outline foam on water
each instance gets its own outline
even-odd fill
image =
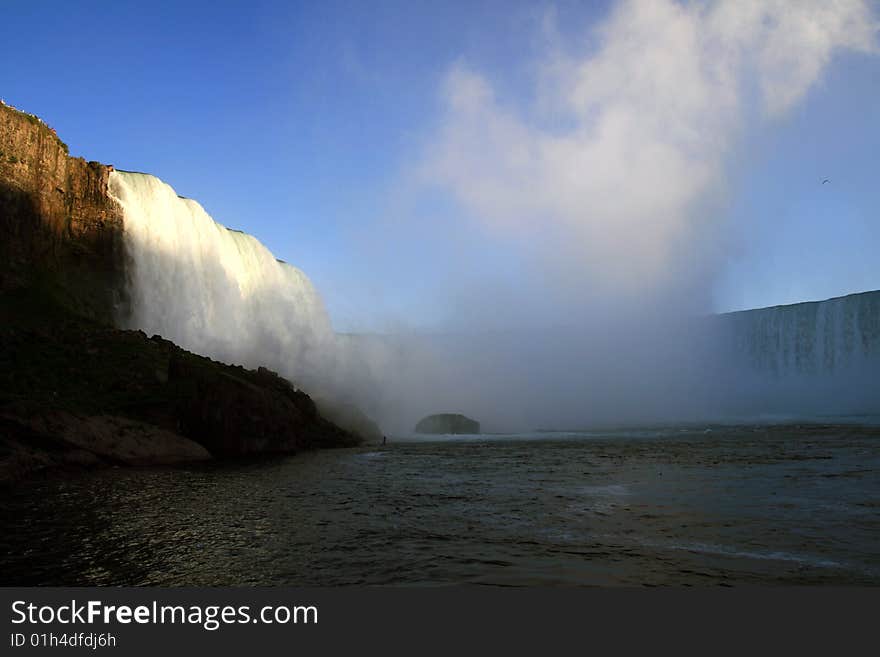
[[[807,555],[796,554],[780,551],[767,551],[743,550],[728,546],[699,543],[662,545],[654,542],[655,547],[666,547],[673,550],[681,550],[689,552],[702,553],[713,555],[759,560],[794,562],[820,568],[843,568],[847,566],[836,561]]]

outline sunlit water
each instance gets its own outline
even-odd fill
[[[765,583],[880,584],[880,434],[876,428],[716,427],[648,431],[396,440],[384,447],[325,451],[272,460],[181,468],[111,469],[26,484],[4,492],[0,561],[4,584],[245,585],[712,585]]]

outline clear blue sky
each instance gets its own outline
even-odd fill
[[[442,284],[442,268],[402,253],[399,262],[373,267],[358,265],[364,234],[402,207],[427,207],[454,228],[459,215],[455,201],[440,191],[409,206],[399,198],[400,183],[442,118],[441,87],[451,68],[463,61],[492,81],[499,94],[514,101],[530,92],[529,67],[539,55],[542,18],[550,5],[508,2],[127,2],[4,0],[0,28],[0,98],[45,119],[69,145],[72,154],[159,176],[183,195],[197,199],[218,222],[256,234],[278,257],[298,265],[314,279],[340,329],[369,322],[366,308],[377,299],[422,326],[435,319],[421,290]],[[880,57],[852,53],[836,57],[802,102],[786,115],[751,131],[730,172],[728,215],[734,227],[714,296],[717,310],[791,302],[880,287],[880,186],[878,182],[880,143]],[[606,17],[612,2],[568,3],[554,3],[558,25],[567,39]],[[517,262],[500,256],[486,264],[475,253],[458,264],[479,277],[483,267],[497,275]]]

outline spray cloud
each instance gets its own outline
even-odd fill
[[[489,247],[515,263],[501,293],[475,276],[457,277],[458,258],[430,244],[444,244],[443,226],[422,227],[418,248],[411,228],[381,236],[396,253],[425,248],[432,266],[447,269],[445,294],[453,300],[456,334],[426,338],[327,338],[326,321],[306,282],[296,272],[278,269],[258,247],[224,233],[201,243],[232,250],[237,264],[245,251],[257,255],[260,286],[254,287],[253,303],[238,303],[251,273],[222,271],[199,246],[165,245],[168,258],[150,270],[170,288],[202,294],[187,281],[206,281],[228,299],[211,300],[212,318],[201,317],[197,300],[170,313],[141,305],[141,321],[187,337],[186,345],[252,364],[262,360],[294,379],[329,389],[364,408],[390,431],[408,431],[422,414],[445,411],[466,412],[493,430],[693,416],[713,405],[706,385],[718,346],[690,318],[706,311],[724,237],[722,202],[728,162],[753,123],[777,121],[807,95],[837,51],[875,52],[878,25],[867,3],[857,0],[786,2],[782,0],[726,0],[682,3],[671,0],[627,0],[616,5],[608,17],[575,46],[557,32],[551,13],[542,27],[546,44],[526,105],[507,100],[489,78],[460,61],[443,79],[441,120],[428,137],[409,186],[417,195],[438,194],[453,199],[472,234],[484,236]],[[223,315],[223,304],[246,315],[234,321]],[[192,279],[190,268],[212,268],[214,273]],[[140,272],[150,267],[149,253],[141,251]],[[296,310],[288,316],[278,308],[289,301]]]
[[[819,82],[834,54],[842,51],[875,52],[878,24],[867,3],[858,0],[837,2],[627,0],[616,4],[607,19],[575,43],[561,35],[550,12],[542,27],[545,49],[534,66],[527,103],[512,99],[501,84],[462,61],[452,66],[441,85],[442,118],[428,137],[414,176],[416,192],[451,196],[465,222],[456,239],[485,239],[488,259],[503,251],[508,264],[500,286],[454,270],[471,271],[447,244],[448,289],[434,292],[451,300],[452,325],[460,335],[432,340],[430,377],[418,368],[399,367],[390,381],[402,379],[396,405],[421,411],[468,410],[488,425],[544,426],[691,416],[719,406],[707,382],[717,380],[721,347],[692,317],[709,313],[714,280],[722,264],[728,231],[723,218],[730,162],[755,127],[780,121]],[[425,222],[420,228],[422,244],[443,244],[449,224]],[[396,251],[412,248],[392,241]]]
[[[724,190],[725,166],[748,121],[777,120],[809,92],[837,50],[874,51],[877,24],[864,1],[800,2],[745,0],[681,3],[670,0],[632,0],[617,4],[608,19],[586,38],[587,52],[580,56],[569,54],[550,14],[544,25],[547,45],[533,87],[532,102],[525,108],[501,101],[491,81],[462,62],[452,68],[443,84],[444,118],[425,152],[420,181],[452,194],[464,212],[503,238],[513,235],[557,285],[567,289],[569,304],[644,303],[646,297],[683,290],[700,296],[694,278],[710,278],[717,260],[712,252],[722,231],[717,204]]]

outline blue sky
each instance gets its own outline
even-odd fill
[[[876,124],[880,113],[880,58],[845,54],[831,66],[822,83],[810,93],[809,98],[785,119],[766,127],[750,143],[750,152],[738,174],[731,212],[732,221],[749,237],[746,245],[732,249],[729,265],[718,285],[717,302],[724,309],[738,309],[825,298],[853,292],[880,289],[880,260],[876,256],[880,240],[880,190],[876,176],[880,163],[880,130]]]
[[[302,268],[317,284],[339,329],[375,327],[380,315],[396,316],[419,327],[442,323],[470,283],[479,280],[498,297],[539,293],[522,280],[505,290],[505,281],[533,263],[534,252],[517,248],[518,235],[499,237],[490,222],[471,221],[484,207],[463,202],[469,192],[443,174],[426,186],[413,183],[413,172],[432,160],[445,126],[456,122],[443,93],[451,72],[462,66],[488,81],[500,107],[517,107],[525,118],[542,102],[542,87],[535,85],[535,71],[546,63],[549,15],[554,39],[577,57],[588,57],[597,42],[584,37],[616,7],[615,3],[413,2],[33,2],[5,0],[0,28],[0,97],[19,108],[36,113],[54,127],[76,155],[158,175],[181,194],[197,199],[218,222],[256,234],[277,256]],[[878,158],[880,151],[880,56],[848,51],[835,55],[802,99],[781,116],[751,123],[737,135],[724,163],[725,202],[712,207],[725,227],[716,241],[711,294],[715,311],[762,306],[880,288]],[[456,249],[455,259],[442,258],[443,249]]]

